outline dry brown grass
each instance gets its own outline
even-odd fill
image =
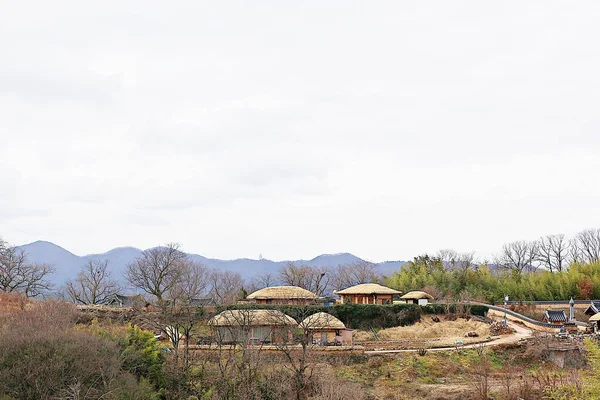
[[[25,295],[17,293],[0,293],[0,314],[6,314],[21,311],[29,307],[34,303],[25,296]]]
[[[379,340],[424,339],[464,339],[468,332],[476,332],[480,338],[484,338],[490,335],[489,328],[489,324],[473,320],[468,320],[460,318],[454,321],[442,321],[437,323],[426,317],[424,320],[415,324],[410,326],[389,328],[378,331]],[[371,332],[361,331],[355,332],[355,340],[372,340],[373,336]]]

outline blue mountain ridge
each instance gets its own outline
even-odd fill
[[[116,279],[123,280],[124,273],[126,266],[142,254],[143,250],[133,247],[119,247],[100,254],[91,254],[83,256],[78,256],[53,243],[45,241],[37,241],[17,247],[26,252],[29,261],[33,263],[46,263],[54,266],[56,272],[51,276],[51,280],[59,285],[75,277],[83,265],[92,260],[108,260],[112,274]],[[257,260],[244,258],[231,260],[224,260],[208,258],[197,254],[187,253],[192,260],[200,262],[209,267],[217,269],[238,272],[244,279],[251,279],[256,276],[266,273],[276,274],[282,266],[291,261],[274,261],[266,259]],[[349,253],[339,253],[337,254],[322,254],[310,260],[293,260],[292,263],[320,267],[326,266],[331,267],[362,261],[362,259]],[[381,274],[387,275],[401,268],[405,261],[386,261],[378,264]]]

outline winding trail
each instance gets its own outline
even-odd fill
[[[507,322],[508,326],[514,329],[515,333],[505,336],[498,336],[490,341],[471,344],[458,346],[461,349],[467,349],[482,346],[486,347],[489,346],[493,346],[516,343],[533,335],[531,330],[517,324],[511,322]],[[363,353],[372,355],[381,354],[405,353],[416,352],[419,350],[417,349],[402,349],[400,350],[376,350],[366,351]],[[457,349],[457,346],[448,346],[450,347],[428,348],[427,351],[437,352],[438,351],[452,351]]]

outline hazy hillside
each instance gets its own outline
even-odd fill
[[[19,247],[27,252],[30,262],[53,264],[56,269],[53,280],[59,284],[76,275],[82,265],[91,260],[108,260],[114,276],[118,278],[122,277],[126,266],[140,256],[142,250],[132,247],[119,247],[104,253],[78,256],[55,244],[45,241],[37,241]],[[188,254],[191,258],[213,268],[238,272],[246,279],[266,272],[277,273],[280,267],[290,261],[273,261],[265,259],[258,260],[248,259],[225,260],[211,259],[195,254]],[[310,260],[293,260],[294,263],[316,266],[328,266],[333,267],[363,260],[349,253],[341,253],[339,254],[326,254],[320,255]],[[386,261],[379,264],[381,273],[388,274],[395,270],[399,269],[404,261]]]

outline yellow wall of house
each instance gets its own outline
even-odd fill
[[[343,303],[347,302],[355,304],[392,304],[392,295],[388,294],[375,295],[367,294],[354,294],[350,295],[340,295]]]

